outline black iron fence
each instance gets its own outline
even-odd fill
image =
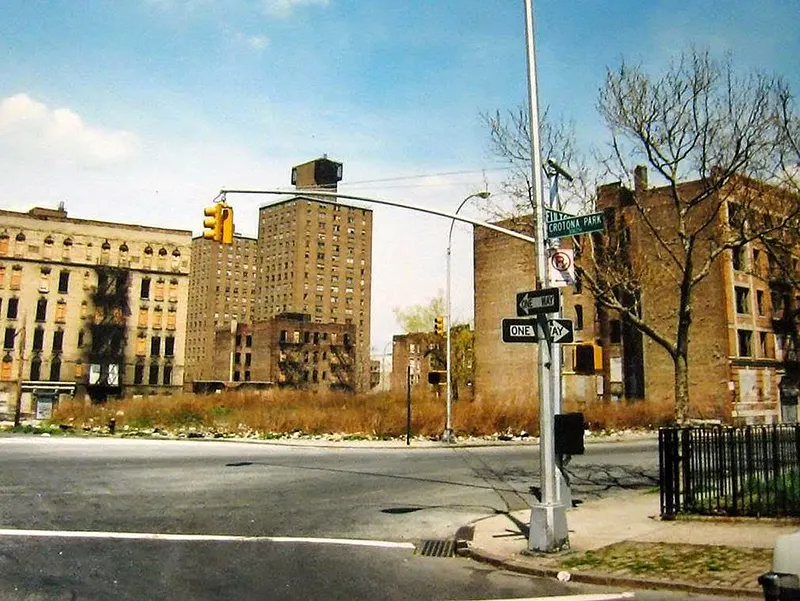
[[[732,427],[716,426],[660,428],[659,433],[659,447],[661,514],[666,518],[681,513],[712,515],[749,516],[800,516],[800,424]]]

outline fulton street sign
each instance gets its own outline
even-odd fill
[[[548,220],[546,224],[548,238],[559,238],[600,231],[604,229],[604,217],[603,213],[600,212],[591,214],[565,218],[561,218],[556,220]]]
[[[560,293],[558,288],[549,288],[545,289],[517,293],[516,297],[517,315],[519,317],[558,312],[560,308]]]

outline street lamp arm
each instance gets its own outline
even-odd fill
[[[420,206],[411,205],[407,203],[347,194],[314,190],[281,190],[277,189],[247,190],[221,189],[218,198],[230,194],[257,195],[277,195],[300,196],[310,196],[335,199],[340,198],[412,210],[437,216],[444,217],[486,228],[533,244],[537,243],[536,238],[493,224],[447,212]],[[478,197],[483,193],[477,193]]]

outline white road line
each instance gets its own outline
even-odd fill
[[[79,531],[62,531],[11,529],[0,529],[0,536],[19,537],[61,538],[108,539],[182,541],[241,542],[260,541],[280,543],[292,543],[321,544],[395,549],[415,549],[415,544],[408,542],[402,542],[356,539],[301,537],[243,536],[227,535],[181,534],[151,533],[123,532]]]
[[[582,594],[562,596],[555,596],[530,598],[498,599],[492,601],[617,601],[635,599],[635,594],[632,592],[621,592],[623,593],[601,594]]]

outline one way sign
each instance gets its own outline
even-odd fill
[[[571,320],[567,319],[552,319],[548,321],[550,337],[553,343],[571,343],[574,339],[573,324]]]

